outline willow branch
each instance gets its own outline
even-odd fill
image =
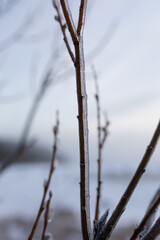
[[[155,149],[157,143],[160,136],[160,120],[159,122],[153,136],[151,141],[148,147],[147,148],[145,153],[135,173],[126,190],[120,200],[116,208],[105,226],[101,234],[102,239],[107,239],[109,238],[119,219],[124,211],[127,204],[137,185],[140,180],[140,179],[145,171],[145,169]]]
[[[56,124],[53,130],[54,136],[54,143],[52,157],[51,162],[50,169],[49,173],[48,178],[44,186],[44,190],[43,195],[39,209],[38,213],[33,226],[30,234],[28,238],[28,240],[32,240],[38,224],[40,218],[42,213],[44,210],[44,205],[46,197],[50,184],[52,175],[55,169],[55,160],[57,149],[58,134],[59,128],[59,121],[58,114],[57,112],[57,117]]]
[[[78,37],[80,35],[83,29],[83,28],[85,21],[86,12],[87,4],[87,0],[81,0],[81,4],[79,10],[79,17],[77,31]]]
[[[160,203],[160,190],[159,188],[156,194],[151,202],[151,203],[147,211],[147,213],[146,213],[138,227],[136,228],[133,234],[130,239],[131,240],[136,240],[137,238],[144,229],[146,226],[147,230],[146,228],[147,231],[150,227],[152,223],[152,221],[150,221],[153,217],[153,216],[157,210],[158,207]]]
[[[60,12],[59,6],[57,2],[55,0],[53,4],[57,12],[57,16],[58,14],[57,18],[54,18],[59,22],[63,36],[63,39],[65,43],[70,56],[74,64],[75,64],[75,57],[71,49],[68,39],[66,35],[66,26],[67,28],[66,24],[63,24],[62,18]]]
[[[49,199],[47,201],[46,206],[46,210],[45,214],[44,223],[42,234],[41,240],[44,240],[45,239],[45,235],[48,224],[49,217],[49,213],[50,203],[52,197],[52,193],[50,190],[49,195]]]
[[[143,240],[153,240],[157,238],[157,237],[160,233],[160,218],[158,218],[158,219],[151,229],[150,230],[142,239]]]

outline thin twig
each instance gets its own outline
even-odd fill
[[[153,216],[157,210],[158,207],[160,203],[160,189],[158,189],[158,192],[157,190],[156,194],[151,202],[151,203],[147,211],[147,213],[146,213],[138,227],[135,229],[133,234],[130,239],[131,240],[136,240],[137,238],[143,230],[145,226],[146,229],[144,230],[148,231],[152,223],[152,220],[150,224],[150,219],[154,218],[153,217]]]
[[[39,209],[38,213],[33,226],[30,234],[28,238],[28,240],[32,240],[38,224],[40,218],[42,213],[44,210],[44,205],[46,197],[49,187],[52,175],[55,169],[55,160],[57,149],[58,134],[59,128],[59,119],[58,114],[57,112],[57,117],[56,124],[53,130],[54,138],[54,143],[52,157],[51,162],[50,169],[47,181],[45,183],[43,195]]]
[[[120,200],[117,206],[107,223],[102,231],[101,235],[101,239],[107,239],[109,238],[119,219],[124,211],[127,204],[139,181],[141,177],[145,171],[145,169],[153,153],[157,143],[160,136],[160,120],[159,122],[153,136],[151,141],[148,147],[147,148],[145,153],[135,173],[126,190]]]
[[[142,239],[143,240],[155,240],[160,233],[160,218],[158,218],[158,219],[151,229],[150,230]]]
[[[87,5],[87,0],[81,0],[81,4],[79,10],[79,17],[77,31],[78,37],[81,33],[85,22],[86,11]]]
[[[93,65],[92,64],[93,77],[94,77],[96,93],[95,95],[97,111],[97,124],[98,142],[98,157],[97,164],[98,162],[97,177],[97,193],[96,204],[95,213],[94,224],[99,218],[99,213],[100,203],[101,191],[102,179],[101,175],[102,163],[102,151],[106,138],[108,134],[108,127],[109,123],[107,119],[104,127],[102,129],[101,122],[101,115],[100,100],[99,87],[98,83],[98,79],[96,71]],[[103,132],[103,136],[102,134]]]
[[[76,30],[74,22],[72,16],[71,12],[69,7],[68,0],[60,0],[63,11],[64,17],[65,15],[66,22],[68,26],[69,31],[72,38],[73,42],[78,41],[77,33]]]
[[[50,202],[52,197],[52,193],[50,190],[49,195],[49,199],[47,201],[46,206],[46,210],[44,220],[44,227],[43,228],[41,240],[44,240],[45,235],[48,224],[49,216]]]
[[[75,64],[75,57],[73,53],[69,44],[68,37],[67,39],[66,33],[66,29],[67,25],[65,24],[63,24],[62,18],[60,12],[59,4],[55,1],[54,0],[53,4],[57,12],[57,14],[58,16],[54,18],[59,22],[61,29],[62,33],[64,38],[63,39],[65,43],[70,56],[74,64]]]

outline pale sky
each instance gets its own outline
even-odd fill
[[[144,0],[138,1],[122,0],[111,0],[113,1],[101,0],[97,1],[89,0],[88,13],[85,28],[84,41],[86,60],[86,70],[88,97],[90,145],[90,154],[91,158],[96,158],[96,110],[94,97],[95,89],[90,65],[94,63],[99,79],[101,106],[102,110],[107,112],[111,124],[109,129],[110,133],[104,151],[104,158],[108,161],[139,161],[143,154],[149,142],[158,122],[160,115],[160,69],[159,65],[160,61],[160,13],[159,15],[160,4],[160,0]],[[18,140],[34,96],[38,89],[44,69],[48,62],[52,49],[58,49],[61,45],[60,58],[53,63],[56,73],[68,69],[70,74],[60,78],[56,78],[56,82],[61,82],[48,90],[41,104],[35,119],[30,136],[38,139],[39,143],[45,145],[50,149],[52,145],[52,127],[54,123],[56,109],[60,110],[60,150],[66,154],[66,158],[78,158],[78,142],[77,137],[78,125],[76,117],[77,113],[76,89],[75,85],[74,70],[63,41],[58,23],[54,20],[55,12],[50,1],[34,0],[34,8],[31,0],[26,1],[21,0],[20,3],[9,12],[2,16],[0,22],[0,50],[2,41],[12,34],[21,26],[25,18],[37,8],[38,13],[34,21],[28,28],[27,32],[21,41],[16,41],[16,43],[5,51],[0,51],[0,84],[4,87],[0,89],[0,102],[1,115],[0,119],[1,133],[1,138],[10,138]],[[73,1],[72,9],[74,14],[75,19],[78,11],[76,1]],[[97,48],[99,42],[101,46],[99,54],[93,53]],[[16,94],[17,97],[10,100],[6,96],[13,96]],[[153,158],[158,159],[158,154]],[[91,52],[94,54],[89,58]]]

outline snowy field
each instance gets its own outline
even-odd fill
[[[0,212],[1,218],[20,216],[27,218],[35,217],[41,200],[44,181],[47,178],[49,169],[49,164],[23,164],[19,165],[16,165],[9,168],[0,176]],[[52,205],[53,209],[70,208],[79,216],[79,169],[78,165],[68,164],[61,163],[53,175],[51,186],[52,194],[53,192]],[[103,166],[103,189],[101,201],[101,214],[107,209],[109,208],[111,213],[118,202],[119,199],[126,187],[130,179],[134,169],[129,166],[115,166],[114,169],[109,165]],[[151,198],[159,186],[160,180],[159,170],[156,166],[151,173],[148,171],[139,184],[121,219],[120,223],[137,222],[143,215]],[[94,211],[96,191],[96,169],[91,169],[91,216],[94,217]]]

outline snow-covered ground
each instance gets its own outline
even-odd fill
[[[38,209],[42,195],[44,180],[47,178],[49,169],[49,164],[44,164],[23,164],[11,166],[0,176],[0,212],[1,218],[5,217],[24,216],[29,218],[34,217]],[[60,208],[70,208],[79,216],[79,169],[77,165],[71,163],[67,164],[61,163],[53,175],[50,189],[51,188],[53,195],[52,203],[53,209]],[[110,209],[110,213],[112,212],[129,181],[133,172],[133,167],[129,166],[125,167],[121,165],[113,167],[106,164],[103,168],[103,187],[101,202],[101,214],[108,208]],[[160,182],[160,175],[158,175],[159,169],[155,167],[151,175],[148,171],[139,184],[121,219],[121,224],[127,221],[134,222],[140,219],[143,215],[151,198],[158,187]],[[91,169],[91,216],[94,217],[94,211],[96,191],[96,168]]]

